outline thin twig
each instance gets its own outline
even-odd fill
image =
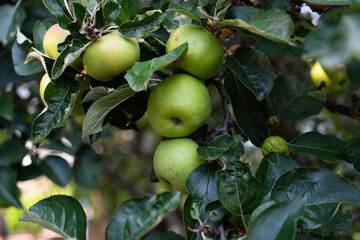
[[[337,113],[347,116],[356,120],[360,121],[360,114],[359,97],[354,94],[351,98],[355,106],[353,107],[348,106],[346,105],[340,104],[333,100],[328,97],[326,98],[325,105],[326,108],[333,113]]]

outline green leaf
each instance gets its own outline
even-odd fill
[[[145,240],[162,240],[166,239],[177,240],[186,240],[182,236],[175,233],[171,231],[167,231],[163,232],[157,232],[153,233],[145,238]]]
[[[3,143],[0,148],[0,167],[4,166],[8,166],[12,164],[17,164],[22,162],[23,158],[27,155],[29,151],[26,149],[24,144],[15,138],[12,138]]]
[[[56,24],[56,20],[54,19],[44,19],[46,20],[38,21],[36,22],[34,26],[33,33],[34,44],[36,49],[43,53],[45,52],[43,46],[43,41],[45,34],[49,28],[55,24]]]
[[[288,76],[281,76],[275,80],[273,88],[269,95],[269,98],[274,114],[286,121],[292,121],[301,119],[306,118],[310,116],[318,114],[322,109],[325,103],[326,95],[323,91],[316,90],[314,86],[308,82],[299,80]]]
[[[70,7],[71,7],[73,14],[74,20],[70,23],[67,24],[67,29],[75,35],[73,36],[80,37],[81,34],[79,33],[83,33],[82,30],[83,23],[86,22],[86,18],[90,16],[89,12],[87,12],[87,10],[84,5],[74,2],[76,1],[71,1]],[[96,24],[98,24],[97,19],[95,19]]]
[[[29,61],[27,61],[27,56],[32,46],[32,42],[23,35],[19,31],[17,41],[13,44],[12,49],[12,60],[14,64],[14,68],[16,73],[22,76],[32,75],[32,74],[44,71],[43,67],[40,61],[33,60]]]
[[[196,21],[201,22],[201,20],[202,16],[197,7],[199,6],[191,1],[186,1],[188,2],[183,2],[171,3],[168,8],[167,11],[172,11],[180,13]]]
[[[274,153],[271,153],[267,155],[262,159],[261,163],[258,168],[256,175],[256,177],[259,181],[263,183],[264,202],[265,201],[269,200],[271,191],[276,182],[282,175],[291,170],[300,166],[297,163],[289,157],[285,156],[278,152]]]
[[[156,71],[165,68],[180,57],[186,54],[188,47],[188,43],[184,43],[169,53],[165,55],[148,61],[142,62],[136,62],[134,66],[129,70],[125,76],[125,78],[133,90],[138,92],[147,89],[147,84],[150,79],[151,75]]]
[[[117,209],[111,218],[106,229],[106,240],[137,240],[159,223],[163,218],[176,209],[180,201],[180,192],[164,192],[157,195],[149,195],[139,198],[133,198],[122,203]]]
[[[268,59],[264,54],[259,51],[248,48],[241,48],[233,55],[227,56],[225,64],[240,81],[257,97],[258,101],[263,100],[269,93],[272,87],[274,79],[274,76],[271,69],[272,67]]]
[[[346,8],[340,8],[330,11],[322,15],[318,24],[314,30],[308,35],[304,43],[303,53],[302,58],[306,60],[310,59],[316,59],[320,61],[322,66],[326,69],[329,69],[339,64],[347,65],[353,61],[360,61],[360,47],[358,43],[359,36],[357,31],[360,27],[360,12],[357,10]]]
[[[349,5],[353,3],[355,1],[351,0],[304,0],[304,1],[312,4],[323,5]]]
[[[67,29],[66,25],[74,20],[67,1],[55,0],[42,0],[42,1],[44,5],[49,11],[51,14],[55,15],[59,24],[63,29]]]
[[[14,64],[12,58],[12,52],[8,51],[5,51],[3,56],[0,59],[0,79],[1,79],[0,83],[0,87],[4,88],[8,83],[12,83],[17,81],[19,78],[19,77],[16,73],[14,68]]]
[[[360,88],[360,71],[357,70],[360,68],[360,61],[353,61],[346,65],[346,74],[350,80],[352,86],[358,89]]]
[[[51,180],[58,185],[64,187],[70,182],[72,175],[72,170],[67,161],[64,159],[58,156],[49,156],[44,159],[44,160],[40,162],[40,166],[44,174]]]
[[[341,203],[346,203],[357,206],[360,206],[360,189],[328,170],[315,168],[298,168],[290,171],[279,178],[276,183],[271,193],[271,199],[281,201],[300,199],[305,198],[306,200],[306,209],[304,215],[301,219],[301,223],[304,227],[309,229],[318,227],[327,223],[332,219]]]
[[[314,231],[315,233],[320,235],[323,236],[330,236],[328,237],[335,236],[344,236],[348,235],[352,228],[351,220],[352,216],[349,210],[348,210],[344,213],[340,211],[336,213],[336,214],[331,221],[322,227]]]
[[[267,138],[268,134],[266,127],[265,127],[269,117],[269,114],[266,100],[258,101],[252,92],[247,89],[241,82],[233,73],[229,73],[224,81],[226,91],[230,98],[236,120],[239,126],[250,139],[252,143],[256,146],[261,147],[263,141]]]
[[[163,22],[167,15],[157,11],[155,12],[146,13],[143,15],[137,15],[135,19],[124,22],[119,26],[119,32],[125,36],[131,38],[136,37],[140,38],[144,38],[150,34],[152,32],[154,32],[160,28],[160,24]]]
[[[205,210],[208,215],[210,220],[214,221],[214,222],[222,220],[225,216],[226,212],[225,208],[224,208],[219,200],[210,203],[206,205]]]
[[[0,117],[7,120],[13,120],[14,114],[14,106],[10,99],[4,96],[0,96]]]
[[[98,87],[93,87],[85,96],[82,101],[82,103],[88,102],[91,101],[96,100],[109,94],[110,92],[106,87],[100,86],[96,86]]]
[[[274,8],[267,10],[263,10],[256,8],[248,6],[241,7],[233,7],[228,10],[227,14],[226,19],[220,22],[220,26],[232,28],[245,30],[256,34],[268,39],[272,40],[276,42],[281,42],[286,43],[291,46],[297,46],[294,42],[290,37],[294,29],[294,24],[290,16],[284,11]]]
[[[3,46],[11,46],[11,45],[14,41],[16,37],[17,29],[20,28],[26,16],[26,14],[25,9],[21,6],[20,5],[21,1],[18,1],[17,5],[4,4],[0,6],[0,41]]]
[[[20,209],[24,208],[23,207],[19,199],[18,192],[17,194],[16,178],[16,174],[14,170],[12,168],[8,167],[0,167],[0,199],[4,202],[9,205],[12,205]]]
[[[345,155],[343,151],[344,142],[334,136],[326,135],[316,132],[306,132],[308,133],[301,134],[288,144],[289,150],[290,152],[297,153],[307,154],[315,156],[325,161],[331,162],[344,161],[349,161]]]
[[[263,0],[261,1],[262,5],[262,8],[266,10],[269,9],[273,8],[277,8],[282,10],[286,10],[286,7],[289,5],[290,1],[291,0]]]
[[[262,211],[255,219],[250,222],[252,223],[249,227],[246,237],[247,240],[256,240],[260,239],[275,240],[289,240],[295,238],[296,230],[296,222],[298,218],[302,216],[304,211],[305,205],[305,199],[298,199],[300,200],[295,200],[278,203],[269,206]],[[262,206],[258,207],[262,209]]]
[[[353,163],[354,167],[357,171],[360,171],[360,138],[353,138],[355,139],[351,139],[348,143],[347,142],[343,149],[344,153],[349,160]]]
[[[73,169],[76,182],[83,187],[89,189],[91,189],[101,173],[101,169],[102,169],[99,155],[93,150],[89,147],[85,145],[83,145],[76,153],[74,166]]]
[[[46,87],[44,95],[45,101],[48,105],[41,114],[37,116],[32,125],[32,138],[33,142],[37,142],[45,137],[49,134],[52,129],[63,126],[65,124],[65,120],[69,117],[74,106],[77,96],[79,93],[79,83],[70,76],[63,75],[58,78],[55,86],[54,82],[50,82]]]
[[[223,161],[226,169],[234,169],[236,165],[236,161],[240,161],[241,156],[242,156],[246,153],[242,144],[242,137],[233,137],[226,135],[216,137],[209,143],[207,147],[199,147],[197,150],[199,156],[204,158],[209,161],[219,159]]]
[[[134,95],[136,93],[127,85],[123,85],[118,89],[114,92],[110,93],[110,94],[101,98],[92,104],[86,113],[83,124],[83,129],[82,138],[101,131],[104,120],[108,113],[118,105]]]
[[[122,7],[121,8],[118,15],[116,20],[115,21],[116,24],[119,25],[123,22],[134,19],[137,14],[141,14],[145,11],[142,8],[140,3],[139,0],[117,0],[118,4]]]
[[[262,186],[259,181],[252,176],[248,165],[238,160],[235,170],[226,170],[218,171],[216,175],[217,191],[220,201],[225,208],[233,215],[238,216],[242,216],[251,213],[261,202],[263,198],[262,194],[259,194],[263,191]]]
[[[25,210],[20,217],[19,220],[20,221],[32,222],[57,233],[63,237],[68,239],[86,240],[86,228],[87,224],[86,217],[85,213],[80,203],[74,198],[70,196],[60,195],[56,195],[44,199],[32,206],[29,210]]]

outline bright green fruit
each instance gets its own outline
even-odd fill
[[[289,152],[287,142],[282,138],[278,136],[270,136],[263,142],[262,149],[262,153],[264,157],[268,154],[272,152],[279,152],[287,156],[289,156]]]
[[[336,92],[340,91],[347,87],[349,83],[349,81],[346,75],[344,67],[340,65],[338,66],[333,69],[325,71],[319,62],[317,61],[313,66],[311,69],[310,74],[312,79],[315,86],[318,87],[320,86],[322,82],[325,82],[326,87],[320,88],[323,90],[329,93]]]
[[[191,74],[201,79],[206,79],[211,77],[217,74],[223,63],[224,56],[224,52],[223,47],[218,38],[213,34],[202,27],[194,25],[188,24],[180,27],[173,32],[167,42],[166,49],[167,53],[173,50],[177,47],[186,42],[188,42],[188,49],[187,53],[184,58],[179,61],[175,63],[175,66],[182,69]]]
[[[203,83],[197,79],[187,74],[179,74],[165,78],[162,82],[152,90],[149,97],[147,110],[150,123],[159,134],[166,137],[182,137],[190,135],[192,133],[205,123],[211,112],[211,100],[207,89]]]
[[[157,148],[154,155],[154,170],[159,180],[167,185],[167,186],[172,188],[172,189],[181,191],[184,194],[188,194],[185,185],[186,181],[189,175],[194,169],[200,165],[205,163],[205,159],[198,157],[197,150],[198,146],[193,140],[186,138],[179,138],[177,139],[171,139],[163,141],[160,144]]]
[[[40,96],[41,99],[45,106],[47,106],[47,105],[44,98],[44,93],[47,86],[51,81],[47,73],[45,73],[42,78],[40,82],[39,90]]]
[[[62,43],[70,33],[68,30],[65,30],[60,27],[59,24],[55,24],[48,29],[44,36],[43,43],[43,47],[47,56],[54,58],[56,58],[59,54],[58,49],[57,51],[58,44]]]
[[[98,39],[89,46],[85,51],[83,57],[83,61],[84,67],[88,74],[96,80],[105,82],[112,80],[112,78],[124,72],[133,66],[135,62],[139,61],[140,57],[140,50],[138,42],[134,39],[127,38],[123,36],[118,32],[113,32]]]

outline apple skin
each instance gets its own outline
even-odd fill
[[[45,51],[45,54],[50,57],[55,58],[60,54],[57,49],[58,45],[59,44],[65,41],[66,37],[71,33],[67,30],[65,30],[60,27],[59,24],[55,24],[48,29],[44,36],[43,43],[43,47]]]
[[[47,86],[51,81],[47,73],[45,73],[42,78],[40,82],[39,89],[40,97],[44,105],[47,106],[47,102],[46,104],[44,97],[45,90]]]
[[[124,72],[133,66],[135,62],[139,61],[140,57],[140,50],[138,42],[134,38],[130,39],[125,37],[118,32],[112,32],[112,33],[105,35],[98,39],[87,47],[83,56],[83,61],[84,67],[88,74],[96,80],[106,82],[112,80],[112,78]]]
[[[205,123],[211,112],[211,101],[209,93],[207,89],[203,83],[194,77],[187,74],[179,74],[165,78],[150,92],[147,109],[149,120],[153,128],[161,135],[167,137],[184,137],[189,135],[195,131]]]
[[[320,86],[322,82],[325,82],[326,86],[320,89],[326,91],[324,92],[332,93],[340,91],[344,89],[348,86],[349,82],[349,80],[345,72],[344,67],[340,65],[335,67],[336,68],[325,71],[323,67],[321,66],[320,62],[317,61],[313,66],[310,71],[310,73],[313,83],[316,87]]]
[[[187,179],[190,173],[196,168],[206,162],[204,159],[198,156],[197,151],[198,146],[193,140],[186,138],[179,138],[175,139],[169,139],[161,142],[157,148],[154,155],[154,170],[159,180],[166,185],[172,189],[182,191],[180,192],[187,195],[187,191],[185,185]]]
[[[206,79],[212,77],[217,74],[223,64],[224,56],[224,49],[218,38],[213,34],[202,27],[190,24],[186,24],[178,28],[172,33],[167,42],[166,48],[166,52],[169,53],[177,47],[186,42],[188,42],[188,50],[185,57],[175,62],[175,66],[182,69],[200,79]]]
[[[266,138],[262,145],[262,153],[264,157],[268,154],[272,152],[279,152],[287,156],[289,156],[289,152],[288,147],[286,140],[278,136],[271,136],[267,138]]]

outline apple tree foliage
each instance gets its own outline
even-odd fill
[[[0,6],[0,127],[7,135],[0,138],[0,200],[8,205],[23,208],[17,192],[17,183],[44,175],[60,186],[66,186],[73,176],[80,186],[91,189],[101,172],[101,160],[90,145],[99,139],[109,124],[123,130],[136,129],[136,122],[144,115],[149,92],[160,81],[172,73],[168,67],[187,52],[188,47],[185,43],[166,55],[165,46],[170,32],[182,25],[190,23],[203,26],[220,38],[225,50],[224,66],[214,78],[203,80],[207,86],[216,85],[221,101],[222,108],[213,108],[213,118],[222,122],[211,121],[191,136],[199,145],[198,154],[208,162],[196,168],[189,176],[186,183],[188,194],[181,206],[186,239],[247,239],[251,240],[310,239],[347,239],[351,234],[352,215],[360,205],[359,173],[360,169],[360,90],[360,0],[309,0],[301,1],[279,0],[195,0],[181,1],[159,0],[60,0],[24,1],[4,0]],[[131,198],[120,205],[109,220],[105,236],[106,240],[133,239],[185,239],[171,231],[149,233],[156,225],[180,204],[180,192],[166,191],[159,194]],[[126,37],[136,38],[141,47],[141,60],[125,73],[106,83],[97,81],[71,65],[91,44],[93,31],[104,33],[117,30]],[[31,222],[54,231],[65,238],[82,240],[87,238],[87,224],[86,215],[80,203],[71,196],[56,195],[44,199],[24,211],[19,220]],[[310,83],[309,66],[318,60],[329,69],[340,64],[345,66],[351,84],[341,92],[328,94]],[[66,136],[72,147],[62,144],[56,132],[69,125],[71,111],[80,92],[78,78],[88,80],[92,88],[82,95],[85,115],[82,127],[74,127]],[[33,103],[22,100],[17,90],[35,79],[40,79],[46,70],[53,82],[45,89],[45,97],[48,107],[43,110]],[[243,145],[249,141],[258,149],[269,135],[280,135],[287,139],[290,156],[270,152],[266,157],[250,156],[254,153]],[[42,44],[43,37],[48,28],[56,23],[71,33],[58,48],[60,55],[55,59],[45,56]],[[311,118],[325,111],[333,119],[335,131],[331,134],[319,127],[319,122],[309,127]],[[75,162],[72,167],[61,156],[55,155],[40,159],[35,149],[39,147],[65,153],[75,157]],[[318,22],[299,10],[307,5],[320,16]],[[268,121],[271,116],[275,117],[280,125],[294,128],[277,128],[274,123]],[[24,167],[21,163],[25,156],[30,156],[32,163]],[[46,14],[37,14],[36,8],[46,8]],[[254,157],[259,159],[259,165],[248,163]],[[340,123],[343,118],[350,122],[346,125]],[[310,161],[302,161],[304,155]],[[158,180],[152,175],[151,181]],[[33,147],[27,147],[30,141]]]

